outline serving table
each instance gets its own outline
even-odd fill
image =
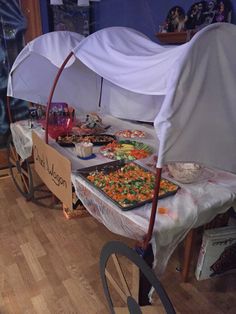
[[[229,208],[236,205],[236,175],[222,171],[213,169],[205,168],[197,182],[190,184],[183,184],[176,182],[181,187],[175,195],[159,200],[158,207],[163,207],[167,209],[165,213],[157,212],[152,239],[151,240],[154,256],[155,273],[160,276],[164,271],[170,257],[177,245],[185,238],[188,233],[192,229],[210,222],[218,214],[226,212]],[[111,231],[117,234],[133,239],[141,241],[147,232],[150,217],[151,207],[151,202],[129,211],[123,211],[102,193],[78,175],[77,169],[96,165],[112,161],[98,153],[99,148],[95,149],[96,158],[89,160],[84,160],[78,159],[73,149],[59,146],[55,140],[50,139],[49,144],[64,156],[68,158],[71,162],[71,179],[78,197],[82,202],[90,214],[106,226]],[[154,155],[136,162],[151,170],[155,171],[155,164],[152,159],[156,154],[158,143],[155,131],[152,125],[127,121],[109,116],[103,116],[104,123],[111,126],[107,133],[113,134],[120,129],[139,129],[146,132],[147,137],[139,140],[153,147],[154,151]],[[32,130],[28,128],[27,122],[15,122],[11,127],[16,149],[19,154],[23,154],[25,159],[31,153],[30,146],[32,147]],[[174,181],[167,169],[163,169],[163,177]],[[41,128],[37,127],[33,130],[42,137],[44,133]],[[27,152],[22,149],[22,140],[27,149]]]

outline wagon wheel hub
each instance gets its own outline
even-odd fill
[[[17,160],[16,163],[16,167],[18,172],[21,173],[22,172],[21,168],[21,164],[20,161]]]
[[[130,296],[128,296],[127,301],[127,302],[129,313],[134,314],[140,314],[142,313],[138,304],[134,298]]]
[[[28,200],[31,200],[34,194],[33,179],[31,170],[30,165],[28,160],[22,160],[20,156],[18,154],[16,150],[12,141],[12,137],[10,137],[8,141],[8,161],[9,165],[10,173],[15,184],[20,193]]]

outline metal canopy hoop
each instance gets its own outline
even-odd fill
[[[155,221],[157,208],[158,202],[158,197],[160,188],[160,184],[161,178],[162,168],[156,168],[156,177],[155,181],[154,194],[152,204],[151,214],[150,217],[148,231],[146,236],[141,244],[141,247],[146,250],[152,237],[153,230]]]
[[[46,116],[46,120],[45,137],[45,141],[47,145],[48,143],[48,124],[50,108],[54,93],[55,90],[59,79],[62,72],[68,62],[73,55],[73,52],[70,52],[59,69],[53,83],[53,85],[50,92],[49,98],[47,103]]]

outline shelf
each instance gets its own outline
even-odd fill
[[[188,42],[196,33],[197,32],[193,30],[191,31],[175,32],[163,33],[165,32],[160,33],[156,33],[156,36],[160,42],[160,43],[165,44],[182,44]]]

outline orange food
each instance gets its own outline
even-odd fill
[[[148,151],[142,150],[132,149],[134,150],[130,151],[130,155],[134,157],[136,158],[134,159],[139,159],[146,158],[150,153]]]
[[[161,214],[167,214],[168,212],[168,208],[163,207],[159,207],[158,209],[158,213]]]
[[[108,172],[98,171],[90,172],[86,178],[113,200],[123,207],[127,207],[142,203],[143,202],[151,201],[153,198],[155,183],[155,175],[151,172],[147,170],[132,162],[128,163],[114,171]],[[172,194],[178,190],[178,186],[171,182],[165,179],[161,179],[160,185],[159,198],[164,197]],[[169,210],[165,208],[159,208],[158,211],[161,214],[166,214]]]

